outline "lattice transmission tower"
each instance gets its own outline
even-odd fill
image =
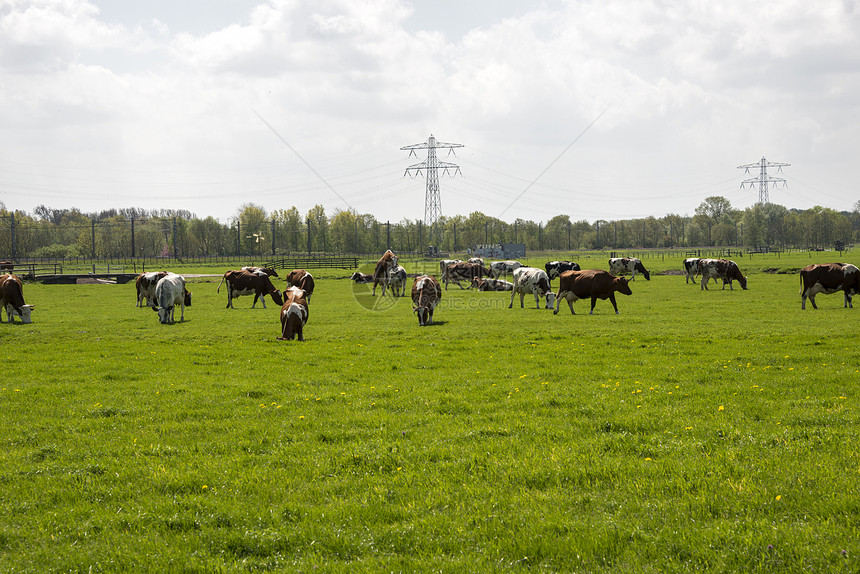
[[[743,190],[748,183],[752,189],[758,183],[759,195],[759,203],[765,204],[769,203],[769,188],[771,183],[776,184],[780,183],[787,186],[785,178],[780,178],[770,177],[767,172],[767,167],[777,167],[779,172],[782,172],[782,167],[791,165],[790,163],[768,162],[763,156],[760,162],[738,166],[738,169],[745,169],[746,174],[750,173],[751,168],[760,167],[760,172],[759,177],[747,179],[740,183]]]
[[[417,156],[416,150],[427,149],[427,157],[425,161],[408,166],[405,171],[404,176],[409,175],[413,177],[426,173],[425,212],[424,217],[424,225],[428,232],[428,238],[431,242],[435,238],[438,246],[441,241],[437,223],[442,214],[439,181],[439,170],[452,177],[458,174],[462,175],[459,165],[438,160],[436,153],[436,149],[448,149],[448,155],[455,154],[454,149],[463,147],[463,144],[440,142],[431,134],[426,142],[402,147],[400,149],[409,151],[409,158],[413,155]]]

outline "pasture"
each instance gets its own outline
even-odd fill
[[[408,296],[395,301],[346,280],[347,272],[318,272],[304,343],[279,341],[278,307],[250,309],[252,297],[241,297],[227,310],[224,289],[216,295],[217,277],[188,279],[193,301],[182,322],[161,326],[154,311],[134,307],[134,285],[25,286],[26,302],[36,304],[32,325],[0,323],[5,378],[0,388],[0,572],[200,572],[225,571],[345,572],[416,571],[451,572],[686,572],[697,570],[748,572],[857,572],[860,568],[860,363],[857,309],[842,309],[842,295],[818,296],[819,310],[800,311],[798,274],[761,274],[761,267],[802,267],[810,260],[736,260],[749,278],[749,290],[702,290],[660,270],[681,268],[680,260],[645,261],[653,277],[632,282],[633,296],[618,295],[618,317],[608,301],[598,301],[593,317],[585,300],[554,315],[526,296],[526,309],[508,309],[510,293],[445,290],[432,326],[419,328]],[[582,267],[606,268],[603,254]],[[844,258],[825,253],[818,263]],[[221,271],[175,268],[181,273]]]

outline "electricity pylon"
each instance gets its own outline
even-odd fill
[[[452,150],[464,146],[459,144],[440,142],[431,134],[426,142],[401,147],[400,150],[409,150],[409,158],[413,155],[417,156],[416,150],[427,149],[427,159],[422,162],[408,166],[405,171],[404,176],[409,175],[415,177],[426,171],[426,183],[425,204],[424,225],[428,233],[428,239],[435,237],[437,247],[441,242],[441,236],[437,228],[437,223],[442,214],[438,172],[440,170],[452,177],[458,173],[462,174],[458,165],[438,160],[436,154],[436,149],[447,148],[449,156],[456,153]]]
[[[743,190],[748,183],[752,189],[758,183],[759,193],[759,203],[765,204],[769,203],[769,197],[768,188],[771,183],[781,183],[786,186],[786,180],[783,178],[778,178],[770,177],[767,172],[767,167],[777,167],[779,172],[782,172],[782,166],[790,166],[790,163],[768,162],[763,156],[760,162],[738,166],[738,169],[745,169],[746,173],[749,173],[750,168],[760,167],[760,173],[758,178],[750,178],[740,183]]]

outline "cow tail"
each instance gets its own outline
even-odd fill
[[[220,288],[224,281],[225,277],[223,275],[220,283],[219,281],[218,289],[217,287],[216,292],[216,293],[220,293]]]

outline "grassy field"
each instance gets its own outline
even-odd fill
[[[445,290],[433,327],[419,328],[408,298],[371,297],[342,271],[319,272],[304,343],[280,341],[277,308],[250,308],[252,298],[242,297],[231,311],[215,276],[190,280],[193,302],[182,322],[161,326],[155,312],[134,307],[134,285],[24,286],[27,301],[36,305],[33,324],[0,325],[5,374],[0,393],[0,572],[210,572],[214,571],[655,572],[860,572],[860,436],[858,310],[842,309],[842,294],[818,297],[819,310],[800,311],[798,275],[763,273],[764,269],[793,271],[812,261],[801,256],[736,260],[749,277],[749,290],[702,290],[662,271],[680,268],[680,260],[645,260],[653,274],[650,283],[637,276],[631,296],[619,296],[617,317],[608,301],[599,301],[593,317],[583,300],[555,315],[526,298],[526,309],[508,309],[510,294]],[[605,268],[605,255],[582,259],[583,267]],[[404,261],[407,271],[421,271],[418,263]],[[845,258],[824,253],[818,263]]]

